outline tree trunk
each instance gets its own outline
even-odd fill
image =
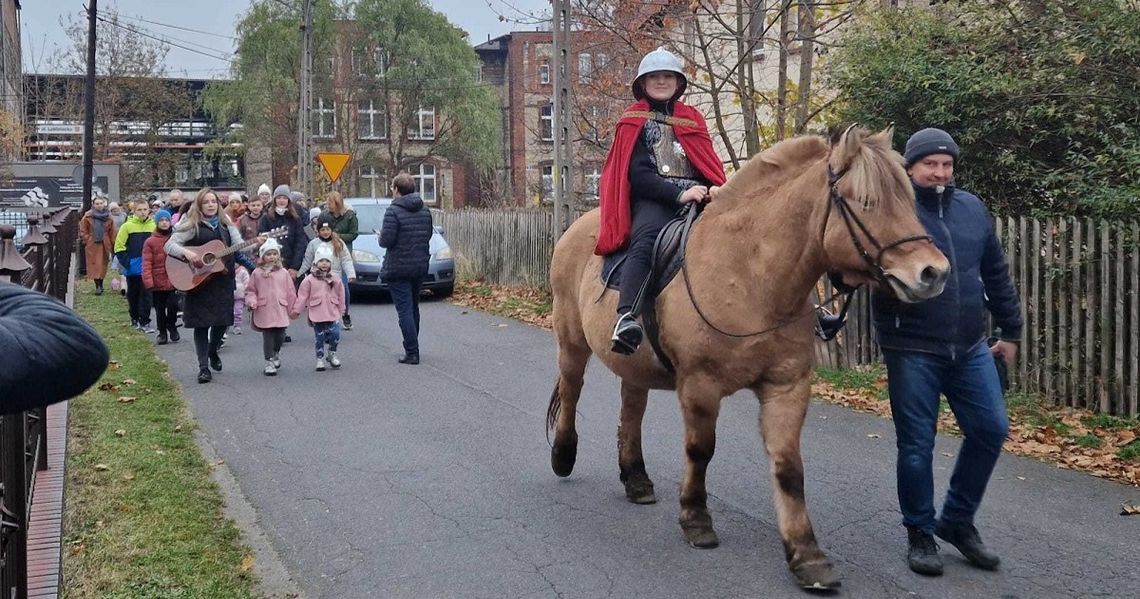
[[[778,69],[777,96],[775,122],[775,137],[777,141],[784,139],[786,128],[788,105],[787,107],[788,85],[787,69],[788,65],[788,39],[790,31],[789,14],[792,0],[782,0],[778,17],[780,24],[778,50],[779,48]]]
[[[758,17],[752,15],[746,20],[745,15],[750,13],[750,3],[746,0],[737,0],[736,38],[738,55],[737,84],[740,91],[740,96],[746,155],[751,157],[760,151],[759,135],[756,112],[754,103],[755,91],[751,78],[752,62],[750,55],[752,51],[749,41],[750,23],[752,18],[763,18],[763,14]]]
[[[807,127],[811,106],[811,90],[814,60],[814,38],[816,25],[813,10],[812,2],[808,0],[799,0],[799,24],[798,28],[800,43],[800,66],[795,131],[797,135],[804,133]]]

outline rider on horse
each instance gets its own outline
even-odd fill
[[[614,141],[603,168],[600,190],[601,223],[595,254],[608,255],[624,249],[628,252],[621,281],[617,311],[619,316],[612,335],[612,351],[628,355],[635,352],[645,333],[633,310],[638,295],[648,278],[654,244],[660,230],[688,202],[706,200],[710,195],[710,187],[724,184],[726,178],[721,161],[713,148],[703,116],[696,109],[680,102],[687,85],[681,59],[661,47],[643,57],[631,88],[637,102],[627,108],[617,125]]]

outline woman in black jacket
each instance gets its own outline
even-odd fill
[[[308,241],[308,237],[305,232],[305,218],[298,214],[294,203],[291,199],[289,186],[282,184],[275,189],[271,205],[266,208],[258,229],[260,234],[279,227],[286,227],[287,235],[283,240],[279,240],[281,244],[281,261],[293,279],[297,280],[297,272],[300,268],[304,257]]]

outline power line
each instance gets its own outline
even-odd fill
[[[121,15],[117,15],[123,19],[128,19],[142,22],[158,26],[195,33],[226,39],[237,41],[237,38],[228,35],[220,34],[202,30],[153,21],[140,17]]]
[[[228,62],[233,55],[232,53],[228,57],[209,53],[204,51],[173,42],[165,38],[159,37],[145,32],[128,25],[123,24],[97,15],[98,20],[113,26],[130,32],[159,42],[170,46],[179,48],[187,51],[218,60]]]

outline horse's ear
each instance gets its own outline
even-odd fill
[[[838,140],[832,144],[831,157],[832,168],[838,171],[848,167],[853,159],[858,155],[864,136],[864,130],[856,124],[852,124],[840,135]]]
[[[875,141],[883,143],[886,148],[892,148],[893,146],[894,123],[890,123],[881,131],[872,136]]]

